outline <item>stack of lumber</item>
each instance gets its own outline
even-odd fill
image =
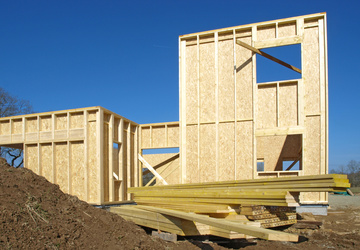
[[[259,227],[258,223],[236,221],[209,217],[210,216],[205,215],[190,213],[155,207],[138,205],[136,206],[111,207],[110,211],[118,214],[128,220],[132,220],[137,224],[153,228],[162,231],[166,231],[171,233],[175,233],[179,235],[202,235],[209,234],[229,238],[251,238],[249,236],[268,240],[279,241],[285,241],[298,242],[298,235],[291,234]]]
[[[160,186],[129,188],[129,192],[133,194],[133,199],[137,204],[154,206],[159,207],[199,213],[213,213],[217,211],[226,210],[233,208],[237,209],[241,205],[254,205],[277,206],[293,207],[298,205],[299,192],[324,192],[346,190],[350,185],[346,175],[329,174],[327,175],[301,176],[295,177],[245,180],[229,181],[205,183],[191,184],[167,185]]]
[[[280,227],[278,226],[291,225],[297,223],[297,219],[296,212],[294,208],[287,207],[267,206],[241,206],[240,211],[240,215],[245,215],[249,220],[260,223],[261,227],[265,228]]]
[[[296,223],[296,214],[293,207],[298,206],[298,199],[300,192],[314,192],[345,191],[350,185],[346,175],[328,174],[330,175],[321,175],[262,179],[229,181],[206,183],[170,185],[146,187],[129,188],[128,191],[138,205],[132,206],[113,207],[109,209],[127,219],[136,223],[136,224],[184,236],[197,235],[214,235],[229,238],[244,238],[255,237],[269,240],[298,241],[298,236],[268,229],[268,228],[292,224]]]

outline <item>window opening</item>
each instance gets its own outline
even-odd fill
[[[299,79],[302,77],[300,73],[294,71],[264,57],[256,53],[256,65],[257,79],[257,83],[278,81],[294,79]],[[296,44],[294,45],[282,46],[263,49],[261,51],[269,54],[291,65],[301,69],[301,44]]]

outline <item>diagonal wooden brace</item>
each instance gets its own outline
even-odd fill
[[[301,74],[301,70],[296,67],[289,64],[283,61],[268,54],[256,48],[251,46],[246,43],[243,42],[239,40],[236,40],[236,42],[237,44],[246,48],[258,54],[267,58],[284,66]]]

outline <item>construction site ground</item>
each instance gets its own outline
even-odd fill
[[[187,238],[174,243],[165,241],[147,234],[144,229],[124,220],[119,216],[102,209],[96,208],[70,195],[65,194],[55,185],[50,183],[46,179],[35,174],[31,171],[23,168],[17,169],[10,167],[2,157],[0,163],[0,249],[224,249],[228,248],[265,249],[335,249],[341,248],[360,249],[360,195],[353,196],[329,195],[330,208],[327,216],[313,216],[309,214],[302,215],[303,219],[321,221],[322,227],[315,229],[298,229],[292,226],[281,230],[300,235],[299,243],[279,242],[274,242],[256,239],[250,240],[231,240],[216,238]]]

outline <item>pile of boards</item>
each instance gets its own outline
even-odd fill
[[[137,224],[163,231],[185,236],[202,235],[213,235],[228,238],[248,238],[255,237],[269,240],[292,241],[297,241],[299,236],[269,229],[268,228],[292,224],[296,223],[296,214],[294,207],[299,206],[299,192],[324,192],[345,191],[350,185],[346,175],[330,174],[326,175],[320,175],[277,178],[245,180],[190,184],[169,185],[145,187],[128,188],[138,206],[129,206],[113,207],[109,210]]]

